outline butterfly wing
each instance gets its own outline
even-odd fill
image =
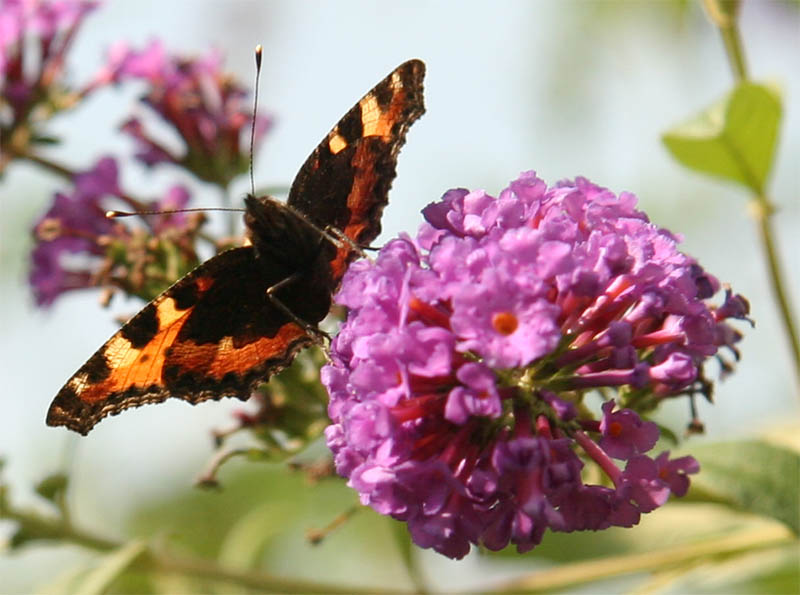
[[[328,267],[318,266],[319,257],[300,257],[297,248],[321,246],[316,238],[299,239],[291,232],[292,212],[299,211],[318,228],[335,227],[358,245],[368,245],[380,232],[380,215],[388,200],[388,191],[396,173],[396,159],[409,127],[424,111],[422,88],[425,64],[413,59],[399,66],[350,109],[303,164],[292,186],[286,210],[265,201],[248,204],[248,214],[270,214],[280,225],[250,225],[256,247],[237,248],[217,255],[184,277],[146,306],[104,344],[61,389],[48,410],[47,423],[87,434],[98,421],[128,408],[176,397],[193,403],[230,396],[246,399],[258,383],[289,364],[298,350],[314,342],[296,321],[318,322],[328,311],[331,294],[354,255],[352,248],[344,244],[331,251]],[[291,319],[269,299],[266,291],[292,276],[297,280],[282,287],[276,297],[284,304],[290,305],[295,318]],[[326,251],[320,263],[329,259]]]
[[[48,425],[63,425],[85,436],[100,419],[132,407],[176,397],[193,403],[230,396],[246,399],[258,383],[289,364],[298,350],[312,342],[303,328],[292,321],[269,300],[265,291],[290,274],[278,265],[268,268],[257,260],[250,246],[224,252],[212,258],[184,277],[147,305],[104,344],[61,389],[50,406],[47,418]],[[282,299],[302,304],[303,287],[289,288]],[[313,305],[300,306],[299,317],[304,315],[304,309]]]
[[[424,113],[423,84],[425,64],[418,60],[411,60],[402,64],[380,82],[349,110],[312,153],[298,172],[287,199],[288,205],[300,211],[319,228],[333,227],[341,231],[357,245],[366,246],[376,238],[381,231],[380,218],[387,201],[389,189],[396,174],[396,161],[409,127]],[[333,290],[337,285],[349,262],[355,255],[351,247],[342,244],[331,260]]]

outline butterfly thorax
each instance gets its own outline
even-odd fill
[[[333,287],[330,264],[331,259],[335,256],[337,248],[325,233],[310,222],[300,213],[285,204],[267,196],[258,197],[250,195],[245,198],[245,224],[254,249],[257,263],[268,272],[275,284],[287,280],[276,296],[286,303],[306,306],[301,308],[309,323],[315,323],[324,318],[330,307],[330,294]]]
[[[256,196],[248,195],[245,199],[246,210],[245,221],[248,236],[256,252],[257,257],[265,259],[271,268],[283,265],[294,271],[313,268],[319,259],[324,257],[326,253],[330,255],[335,248],[321,230],[308,221],[302,214],[283,203],[268,196]]]

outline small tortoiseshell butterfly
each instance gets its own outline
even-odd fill
[[[48,410],[47,425],[63,426],[85,435],[105,416],[147,403],[156,403],[173,396],[193,403],[230,396],[247,399],[257,384],[289,365],[298,350],[313,343],[313,328],[329,313],[332,292],[336,290],[349,262],[359,254],[355,246],[367,246],[380,233],[380,219],[396,169],[396,160],[409,127],[424,113],[423,91],[424,63],[413,59],[396,68],[350,109],[307,159],[296,176],[285,204],[268,197],[245,197],[245,222],[251,245],[222,252],[190,272],[147,305],[104,344],[60,390]],[[320,230],[329,230],[350,240],[334,242]]]

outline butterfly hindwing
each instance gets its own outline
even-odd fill
[[[48,425],[63,425],[84,435],[102,418],[128,408],[176,397],[195,403],[230,396],[246,399],[258,382],[288,365],[298,349],[312,343],[304,329],[288,319],[266,295],[266,290],[286,276],[284,270],[266,274],[249,246],[221,253],[195,269],[146,306],[106,342],[63,387],[51,404],[47,419]]]

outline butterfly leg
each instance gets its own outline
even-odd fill
[[[302,219],[319,234],[321,241],[321,246],[326,240],[338,248],[344,245],[348,246],[362,258],[369,258],[364,251],[364,248],[355,242],[340,229],[331,225],[327,225],[322,229],[312,222],[301,212],[294,209],[291,209],[298,217]]]
[[[280,300],[276,294],[279,290],[300,279],[300,273],[295,273],[274,284],[266,290],[267,298],[294,322],[301,327],[311,336],[312,336],[317,344],[323,345],[326,339],[329,344],[331,339],[329,334],[295,315],[293,311]]]
[[[354,252],[358,253],[359,257],[371,260],[368,254],[364,251],[372,248],[364,247],[356,243],[341,230],[333,226],[328,225],[324,230],[326,237],[331,236],[339,240],[335,244],[347,244]]]

